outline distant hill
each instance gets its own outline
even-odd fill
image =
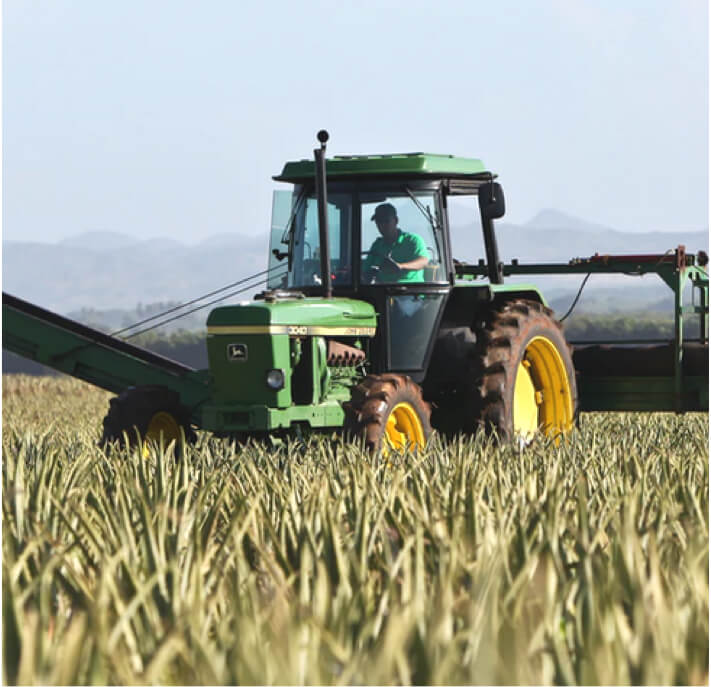
[[[91,234],[86,245],[75,236],[56,244],[3,241],[3,290],[62,314],[87,308],[102,310],[135,308],[139,304],[187,301],[265,269],[268,249],[267,236],[246,237],[237,235],[214,242],[206,241],[193,246],[188,246],[172,239],[154,238],[142,241],[121,241],[118,235],[109,235],[104,243],[103,235]]]
[[[522,226],[532,229],[560,229],[568,231],[572,228],[577,232],[593,233],[610,231],[610,228],[600,224],[592,223],[569,214],[551,208],[547,208],[542,210],[535,215]]]
[[[574,257],[588,257],[594,254],[626,254],[663,253],[684,244],[688,252],[709,251],[709,236],[707,232],[671,231],[625,232],[590,222],[547,208],[522,225],[500,222],[495,225],[501,261],[508,262],[515,258],[522,264],[567,262]],[[576,308],[576,313],[669,312],[673,309],[672,291],[657,277],[653,275],[643,277],[594,275],[588,281]],[[569,276],[531,276],[509,277],[508,281],[519,283],[533,283],[541,289],[549,303],[559,316],[566,312],[583,280],[585,275]],[[475,262],[484,255],[483,241],[478,222],[454,224],[452,231],[453,254],[459,259],[468,262]],[[460,218],[464,215],[463,207],[458,207],[456,216]],[[472,214],[474,208],[469,208],[468,215]]]
[[[185,302],[267,268],[268,238],[266,233],[250,235],[222,234],[209,237],[194,245],[186,245],[167,237],[138,240],[116,232],[90,232],[69,237],[55,244],[3,240],[3,290],[62,314],[83,312],[110,328],[132,319],[138,305]],[[518,257],[522,263],[566,261],[573,257],[602,253],[661,253],[682,243],[689,251],[708,250],[708,234],[704,232],[623,232],[588,222],[548,208],[524,224],[496,223],[501,256],[505,262]],[[579,305],[579,309],[597,312],[618,308],[623,302],[632,309],[660,307],[671,291],[656,278],[612,280],[597,276],[590,280]],[[452,237],[455,257],[473,263],[483,256],[481,232],[471,209],[464,213],[460,211],[453,219]],[[513,280],[534,282],[542,288],[548,300],[564,306],[572,299],[581,281],[581,276],[564,278],[533,278]],[[239,301],[251,297],[253,291],[235,296]],[[196,315],[194,321],[202,321],[203,315]],[[113,311],[104,317],[99,311]]]
[[[76,235],[68,237],[59,241],[60,246],[100,252],[115,250],[135,243],[135,238],[128,235],[114,232],[103,232],[95,231],[93,232],[86,232]]]
[[[596,253],[605,254],[621,253],[625,254],[662,253],[681,244],[686,246],[687,252],[708,251],[709,236],[707,231],[670,231],[626,232],[587,222],[581,219],[552,210],[547,210],[539,213],[523,225],[516,225],[505,222],[496,222],[496,231],[501,259],[507,262],[516,257],[521,263],[566,261],[574,257],[586,257]],[[478,222],[455,225],[452,231],[455,257],[469,261],[476,261],[483,253],[483,242]]]

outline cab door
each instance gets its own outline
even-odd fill
[[[421,381],[424,376],[434,340],[450,290],[445,241],[438,187],[405,189],[402,185],[391,191],[363,191],[359,194],[360,250],[359,292],[374,304],[380,316],[378,335],[374,344],[377,351],[374,361],[375,372],[394,371],[408,374],[416,381]],[[395,238],[376,222],[379,206],[390,205],[396,212],[398,233]],[[402,269],[398,271],[385,264],[390,259],[399,265],[417,263],[418,269]]]

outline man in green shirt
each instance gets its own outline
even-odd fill
[[[395,207],[388,202],[377,206],[371,219],[375,222],[381,237],[374,241],[363,264],[363,273],[366,280],[373,278],[378,283],[409,282],[424,282],[424,268],[429,262],[429,256],[424,241],[419,235],[406,232],[398,228],[398,217]]]

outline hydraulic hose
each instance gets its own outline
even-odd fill
[[[110,336],[118,336],[144,324],[151,322],[171,314],[205,299],[231,288],[244,284],[264,275],[270,275],[266,278],[249,285],[245,288],[216,300],[202,305],[196,308],[168,320],[165,323],[176,320],[200,309],[267,282],[274,275],[268,274],[284,268],[281,264],[273,267],[266,269],[193,299],[162,312],[139,321],[121,329],[111,333]],[[152,327],[128,335],[123,338],[130,338],[150,329],[160,326],[164,323],[160,323]],[[283,276],[279,274],[275,276]]]
[[[196,307],[173,317],[127,335],[123,339],[129,339],[157,328],[205,308],[249,290],[259,285],[267,283],[271,276],[250,284],[242,288]],[[190,302],[179,306],[160,315],[149,318],[145,321],[168,314],[173,310],[184,307],[201,299],[207,297],[207,295]],[[287,273],[284,271],[273,276],[282,276]],[[213,292],[214,293],[224,290],[224,288]],[[138,325],[134,325],[126,329],[130,329]]]

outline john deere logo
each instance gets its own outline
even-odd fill
[[[232,343],[227,345],[227,357],[229,361],[246,361],[248,357],[248,352],[247,345],[239,343]]]

